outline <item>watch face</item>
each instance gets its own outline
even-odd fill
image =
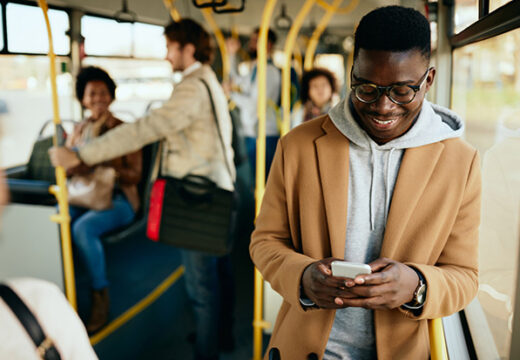
[[[416,294],[416,299],[415,299],[418,304],[423,304],[425,300],[426,286],[426,284],[421,284],[419,288],[417,289]]]

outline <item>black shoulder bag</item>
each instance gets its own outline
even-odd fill
[[[218,187],[212,180],[204,176],[188,174],[181,179],[167,176],[158,176],[152,187],[150,198],[147,227],[147,237],[151,240],[182,248],[199,251],[215,255],[224,255],[229,253],[232,248],[236,218],[235,193]],[[232,172],[226,156],[226,152],[211,92],[206,82],[200,79],[208,91],[212,109],[226,167],[232,178]],[[160,169],[158,160],[155,165]],[[161,157],[161,152],[157,155]]]
[[[47,360],[60,360],[61,358],[51,339],[46,336],[34,315],[18,295],[8,286],[4,284],[0,284],[0,296],[11,309],[25,329],[31,338],[37,348],[37,352],[42,359]]]

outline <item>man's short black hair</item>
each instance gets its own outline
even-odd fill
[[[213,52],[213,48],[210,35],[198,22],[188,18],[185,18],[176,22],[174,21],[167,25],[164,32],[165,36],[172,42],[178,42],[182,49],[186,44],[191,43],[195,48],[194,59],[203,63],[208,63],[212,60]]]
[[[101,81],[106,84],[112,99],[115,99],[116,84],[106,71],[98,67],[91,66],[81,69],[77,76],[76,81],[76,97],[81,103],[83,99],[86,86],[88,82],[97,81]]]
[[[371,50],[379,50],[397,52],[408,51],[414,49],[419,50],[425,59],[429,60],[431,53],[431,39],[430,26],[428,21],[421,13],[416,10],[399,6],[388,6],[375,9],[363,17],[358,26],[355,34],[354,55],[354,59],[356,59],[360,49]]]

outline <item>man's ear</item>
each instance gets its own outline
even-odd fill
[[[436,74],[436,70],[435,67],[432,67],[427,76],[426,83],[426,91],[428,91],[432,85]]]
[[[184,45],[183,50],[187,52],[187,54],[193,57],[194,57],[196,50],[195,45],[191,43],[188,43]]]

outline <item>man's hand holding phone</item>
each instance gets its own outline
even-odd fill
[[[308,266],[305,270],[302,277],[302,296],[309,299],[321,308],[334,309],[347,307],[343,303],[342,299],[360,297],[354,293],[346,285],[346,281],[353,281],[347,278],[333,275],[332,264],[335,263],[334,268],[338,269],[338,263],[347,263],[339,259],[330,257],[316,262]],[[340,265],[344,267],[346,265]]]
[[[359,274],[353,278],[333,276],[332,263],[336,261],[334,268],[341,268],[346,271],[355,271],[360,269],[359,265],[348,265],[342,260],[335,258],[327,258],[309,265],[305,270],[302,277],[302,295],[308,298],[321,308],[335,309],[349,307],[362,307],[372,309],[393,309],[412,300],[414,291],[418,283],[418,277],[415,271],[406,265],[386,258],[380,258],[369,264],[371,274]],[[364,272],[368,272],[366,267]]]

